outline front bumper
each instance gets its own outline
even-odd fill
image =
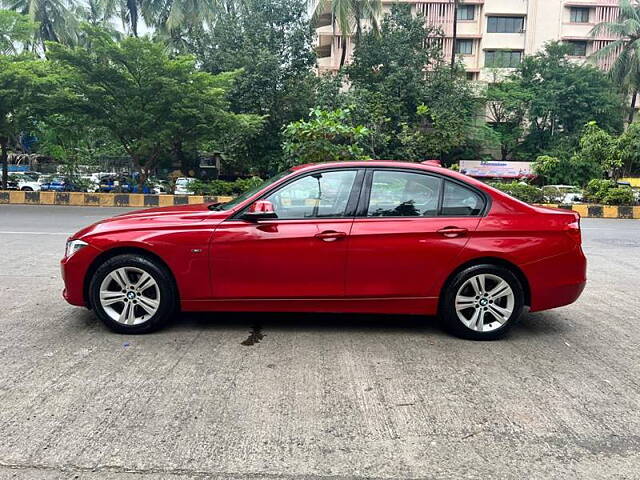
[[[85,297],[84,284],[87,273],[94,260],[102,251],[91,245],[87,245],[68,258],[63,258],[60,263],[62,278],[64,282],[63,298],[70,304],[76,306],[88,306],[88,302]]]

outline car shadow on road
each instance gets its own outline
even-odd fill
[[[313,331],[336,332],[342,331],[367,335],[376,335],[382,333],[407,333],[423,335],[434,338],[451,336],[444,330],[437,316],[364,314],[241,312],[208,312],[206,313],[181,313],[175,316],[166,327],[155,334],[159,335],[190,331],[238,330],[239,333],[253,335],[258,341],[261,334],[268,331]],[[553,312],[533,313],[525,312],[519,322],[504,339],[519,339],[561,335],[569,333],[574,327],[562,316]],[[86,310],[71,317],[84,327],[95,328],[106,330],[91,312]]]
[[[435,316],[366,314],[284,313],[268,313],[256,312],[248,313],[226,312],[217,312],[213,313],[184,313],[177,316],[165,330],[188,330],[241,329],[245,331],[249,328],[262,332],[267,330],[332,331],[342,331],[357,332],[361,334],[377,334],[387,332],[410,333],[436,337],[449,336],[442,326],[439,318]],[[533,314],[525,312],[519,323],[512,330],[506,338],[541,337],[568,333],[572,328],[567,322],[551,313]]]

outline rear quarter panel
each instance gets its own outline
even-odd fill
[[[580,245],[567,232],[565,227],[574,214],[570,212],[557,211],[542,212],[528,206],[507,202],[494,201],[491,210],[487,216],[483,218],[456,262],[457,267],[484,258],[497,258],[513,264],[521,270],[527,280],[531,296],[532,310],[538,310],[568,303],[561,300],[556,301],[550,298],[554,288],[584,282],[586,266]],[[435,286],[436,290],[435,294],[439,294],[447,279],[442,279],[441,283]]]

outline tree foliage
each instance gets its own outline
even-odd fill
[[[313,87],[316,80],[311,68],[315,59],[312,48],[312,33],[307,16],[305,0],[245,0],[241,3],[230,1],[222,11],[218,13],[215,22],[208,31],[195,31],[185,40],[190,52],[195,54],[203,70],[216,74],[223,71],[242,69],[243,74],[235,79],[229,95],[232,111],[239,113],[255,113],[266,117],[264,128],[251,139],[252,147],[242,159],[239,172],[247,172],[249,164],[260,176],[272,173],[282,161],[282,132],[286,125],[305,117],[314,103]]]
[[[219,127],[235,122],[236,116],[228,111],[227,94],[237,73],[223,73],[216,75],[198,71],[193,57],[169,57],[164,47],[147,39],[129,37],[118,43],[103,31],[86,27],[92,48],[72,48],[50,43],[50,57],[65,70],[68,94],[63,104],[74,113],[84,115],[91,124],[108,130],[131,158],[141,173],[141,183],[167,152],[173,151],[177,144],[194,144],[217,136]],[[241,126],[242,122],[236,122],[235,127]]]
[[[47,63],[27,54],[13,56],[0,56],[0,148],[2,168],[2,186],[6,189],[7,179],[7,160],[10,147],[18,144],[20,133],[33,125],[37,117],[43,114],[46,97],[51,90]]]
[[[27,16],[8,10],[0,10],[0,55],[12,55],[20,53],[23,49],[22,47],[30,41],[37,27]]]
[[[308,121],[301,120],[287,126],[284,133],[285,139],[284,145],[285,157],[284,167],[300,164],[336,161],[363,160],[368,158],[362,145],[370,133],[366,127],[359,125],[351,125],[350,110],[325,111],[318,109],[313,109]]]
[[[615,39],[593,54],[593,60],[604,59],[613,55],[616,59],[609,71],[609,76],[621,89],[625,94],[632,93],[632,99],[628,122],[633,123],[638,93],[640,89],[640,6],[637,2],[629,0],[620,0],[618,18],[613,21],[607,21],[597,24],[592,30],[591,35],[595,37],[604,35]]]
[[[345,79],[325,79],[321,82],[318,103],[323,108],[349,108],[354,123],[365,126],[371,132],[365,146],[368,155],[378,158],[417,160],[448,155],[472,136],[473,124],[480,102],[460,68],[452,70],[445,63],[437,39],[439,32],[427,26],[423,18],[413,16],[407,5],[392,7],[392,11],[382,22],[380,34],[368,32],[363,35],[355,50],[352,64],[344,69]],[[351,86],[346,92],[339,88],[342,80]],[[428,37],[435,41],[425,41]]]

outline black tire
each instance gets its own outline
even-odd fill
[[[28,192],[32,192],[34,190],[30,187],[24,187],[23,186],[22,191]]]
[[[176,288],[171,274],[164,266],[153,260],[144,256],[132,254],[123,254],[108,259],[97,268],[90,282],[89,289],[89,298],[90,304],[97,317],[112,331],[125,334],[143,334],[155,331],[163,327],[177,310],[177,297]],[[142,323],[134,325],[126,325],[115,320],[106,312],[100,301],[100,289],[104,279],[115,270],[124,267],[131,267],[141,270],[150,275],[157,284],[160,297],[159,305],[156,312]]]
[[[456,274],[444,287],[440,304],[440,317],[448,331],[459,337],[474,340],[495,340],[504,336],[518,321],[522,313],[524,305],[524,290],[517,276],[507,268],[491,264],[482,264],[469,267]],[[514,298],[512,313],[504,323],[498,327],[489,331],[478,331],[467,326],[458,316],[456,309],[456,297],[459,291],[468,280],[480,274],[491,274],[491,282],[495,281],[492,277],[498,277],[506,282],[511,288]],[[479,315],[488,320],[488,325],[499,325],[491,313],[486,312]],[[474,310],[471,306],[469,310],[462,313],[464,317],[471,316]],[[496,303],[506,301],[500,298]],[[473,296],[475,300],[483,296]],[[491,306],[483,307],[486,311]],[[462,290],[463,294],[468,291]]]

